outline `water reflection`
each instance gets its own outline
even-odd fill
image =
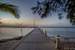
[[[22,36],[24,36],[33,30],[35,28],[0,28],[0,39],[5,39],[17,37]],[[50,38],[50,36],[54,36],[58,35],[66,37],[75,37],[75,28],[41,28],[45,33],[45,30],[47,34]]]
[[[42,28],[46,30],[48,36],[53,36],[60,35],[66,37],[75,37],[75,28]]]

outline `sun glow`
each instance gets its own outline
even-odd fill
[[[29,19],[17,19],[11,18],[13,19],[9,18],[4,18],[0,20],[2,23],[2,24],[7,25],[22,25],[20,24],[25,25],[32,25],[33,24],[33,20]]]

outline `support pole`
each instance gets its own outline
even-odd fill
[[[60,35],[57,35],[56,38],[56,47],[55,45],[56,50],[60,50],[61,49],[60,46]]]

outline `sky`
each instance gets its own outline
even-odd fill
[[[10,13],[9,12],[3,12],[3,11],[0,11],[0,21],[3,22],[2,24],[4,24],[4,25],[17,25],[17,24],[20,24],[20,25],[34,25],[34,21],[35,21],[35,25],[42,26],[44,25],[44,26],[55,26],[58,27],[61,26],[62,27],[65,26],[65,27],[68,27],[68,26],[71,27],[71,26],[74,27],[74,26],[69,22],[69,20],[66,19],[65,15],[66,16],[66,13],[63,13],[64,18],[60,20],[58,18],[57,14],[54,14],[52,16],[48,16],[47,18],[41,19],[40,16],[37,14],[34,15],[32,14],[32,10],[31,9],[32,7],[35,6],[37,0],[0,0],[0,2],[5,2],[5,3],[9,3],[18,6],[18,9],[19,9],[20,19],[17,19]],[[63,28],[63,29],[60,29],[60,28],[57,29],[57,28],[56,29],[53,28],[53,29],[52,28],[51,29],[48,29],[48,32],[50,32],[50,30],[54,30],[54,31],[56,30],[57,31],[59,30],[59,31],[63,31],[64,30],[64,31],[67,31],[67,30],[70,31],[71,30],[71,31],[75,31],[75,29],[74,28],[71,28],[69,29],[69,28],[66,28],[67,29]],[[6,32],[0,36],[4,38],[5,37],[6,38],[6,37],[13,37],[8,34],[12,31],[12,29],[8,29],[6,28],[6,29],[4,28],[6,30],[8,31],[8,30],[11,30],[11,31],[9,31],[9,33],[8,32],[7,33]],[[16,34],[16,31],[14,31],[15,33],[12,35],[15,36],[19,34]],[[65,33],[60,33],[65,35],[66,34],[68,36],[68,34]],[[26,31],[23,29],[23,31],[25,31],[24,34],[25,34],[25,32],[27,31],[28,32],[28,29]],[[70,35],[72,34],[73,36],[74,34],[70,33]],[[50,33],[47,34],[51,35]],[[17,32],[19,32],[18,30]],[[52,33],[52,35],[54,34]],[[13,32],[11,33],[12,34]],[[56,32],[55,33],[56,34]],[[57,32],[57,33],[59,33]],[[4,36],[4,35],[6,35]],[[26,29],[26,28],[25,28]],[[14,29],[13,29],[14,30]],[[16,29],[15,29],[16,30]],[[3,31],[4,32],[4,31]],[[6,34],[5,34],[6,33]],[[16,34],[16,35],[15,34]]]
[[[51,15],[53,16],[48,16],[47,18],[41,19],[39,15],[37,14],[33,15],[35,14],[32,14],[32,12],[31,8],[36,5],[36,1],[38,0],[1,0],[0,2],[3,2],[12,4],[18,6],[20,17],[20,19],[18,19],[14,18],[14,16],[8,12],[6,12],[0,11],[0,18],[2,18],[2,20],[0,20],[6,24],[10,23],[11,24],[16,24],[18,20],[18,23],[22,23],[23,24],[24,22],[24,25],[33,25],[34,22],[32,21],[35,21],[35,24],[40,26],[44,25],[45,26],[62,26],[60,27],[67,26],[65,27],[69,26],[73,26],[72,25],[69,21],[70,20],[66,19],[65,15],[66,17],[66,13],[63,13],[64,18],[60,20],[58,19],[58,15],[56,14]],[[6,21],[6,22],[5,23],[5,21]]]

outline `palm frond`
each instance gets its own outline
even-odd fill
[[[16,6],[10,4],[4,3],[2,4],[0,4],[0,10],[9,12],[13,14],[16,18],[19,18],[18,10]]]

